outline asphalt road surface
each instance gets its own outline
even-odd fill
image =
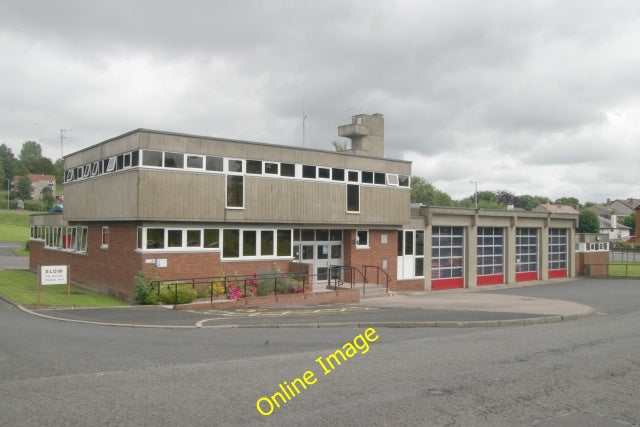
[[[504,290],[543,298],[562,298],[592,305],[600,314],[572,321],[516,327],[453,329],[437,328],[401,329],[379,328],[365,344],[364,329],[165,329],[112,327],[62,322],[32,316],[0,300],[0,425],[195,425],[328,425],[599,426],[639,425],[640,414],[640,280],[580,281],[581,287],[571,283]],[[343,347],[349,355],[324,374],[328,356]],[[282,402],[276,393],[298,394]],[[288,387],[298,378],[299,394]],[[270,415],[260,415],[255,403],[261,398],[261,409]],[[306,389],[299,385],[307,378]],[[271,409],[273,399],[280,403]]]

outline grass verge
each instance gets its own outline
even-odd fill
[[[622,277],[631,277],[635,278],[640,277],[640,263],[626,262],[610,262],[608,268],[608,272],[609,276]]]
[[[7,299],[27,307],[35,307],[37,304],[37,274],[29,271],[0,270],[0,295]],[[127,304],[119,300],[100,294],[73,286],[71,286],[71,305],[74,307],[93,307],[126,306]],[[67,307],[68,302],[67,289],[67,285],[41,286],[40,303],[42,307]]]

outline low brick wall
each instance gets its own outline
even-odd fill
[[[394,282],[390,283],[389,288],[390,291],[401,292],[416,292],[425,291],[425,279],[412,279],[410,280],[398,280],[395,284]]]
[[[313,292],[293,294],[286,294],[274,296],[255,296],[247,298],[242,298],[234,301],[230,300],[216,300],[212,303],[208,300],[197,301],[188,304],[174,305],[173,309],[180,310],[199,310],[241,308],[262,308],[292,306],[300,306],[324,304],[345,303],[354,303],[360,301],[360,289],[339,289],[338,292]]]

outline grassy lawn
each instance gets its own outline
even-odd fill
[[[624,277],[640,277],[640,263],[626,262],[610,262],[608,269],[609,276]]]
[[[0,241],[17,242],[24,242],[28,241],[30,232],[29,225],[29,215],[31,212],[8,211],[5,209],[0,211]]]
[[[37,304],[37,276],[34,272],[22,271],[0,270],[0,295],[12,301],[28,307],[35,307]],[[128,304],[116,299],[100,294],[72,286],[71,287],[71,305],[75,307],[93,307],[124,306]],[[52,286],[42,286],[40,298],[42,307],[54,307],[58,306],[63,307],[67,307],[67,285],[54,285]]]

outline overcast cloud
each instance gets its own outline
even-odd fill
[[[270,143],[302,146],[302,110],[306,110],[306,146],[331,150],[339,125],[348,124],[353,113],[382,113],[385,117],[386,156],[413,161],[413,171],[456,199],[473,194],[475,180],[480,190],[501,190],[556,198],[567,196],[600,203],[608,198],[640,197],[640,3],[636,1],[376,1],[168,1],[4,0],[0,5],[0,139],[18,155],[23,141],[34,140],[42,144],[45,155],[55,160],[61,156],[60,129],[71,129],[63,143],[65,155],[139,127]]]

